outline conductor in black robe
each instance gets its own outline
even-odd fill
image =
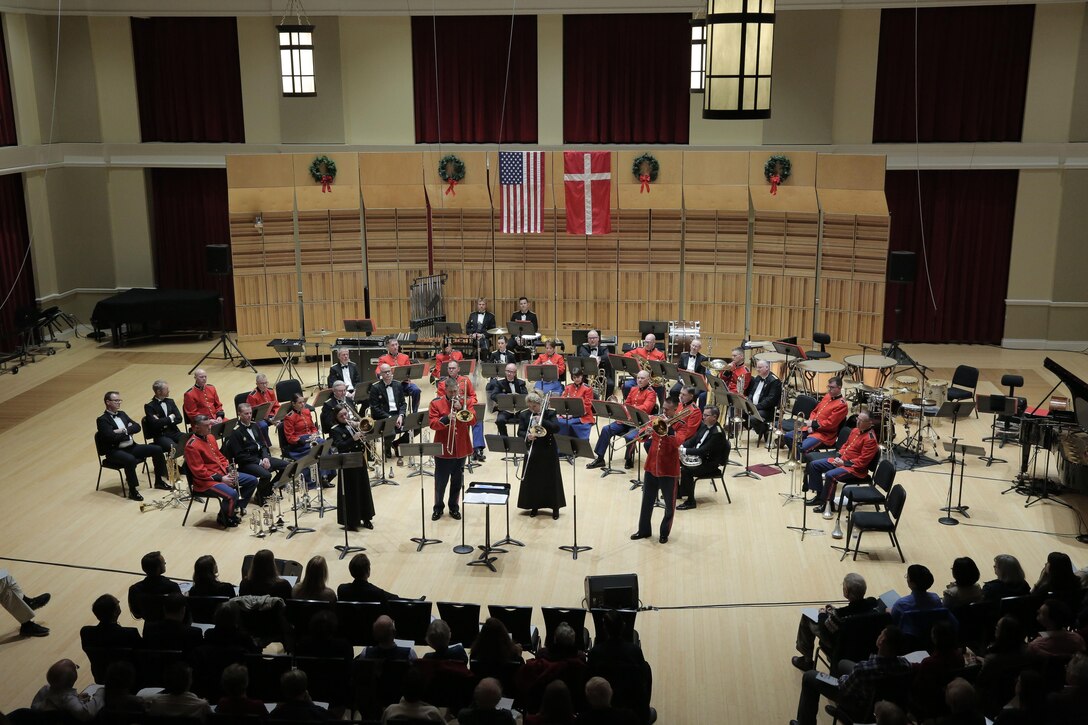
[[[365,459],[363,438],[355,439],[356,430],[347,423],[349,412],[345,409],[340,409],[337,414],[337,423],[332,429],[330,435],[336,453],[364,453],[364,465],[356,468],[344,468],[337,480],[338,489],[337,502],[337,522],[349,531],[356,531],[360,524],[366,529],[373,529],[372,519],[375,514],[373,499]]]
[[[554,409],[543,409],[543,396],[533,392],[526,399],[528,408],[518,414],[518,435],[524,438],[531,447],[520,486],[517,505],[521,509],[530,509],[530,516],[536,517],[539,508],[551,508],[553,520],[559,518],[559,509],[566,506],[555,435],[560,428]],[[532,436],[529,431],[530,423],[537,420],[545,430],[545,435],[539,438]]]

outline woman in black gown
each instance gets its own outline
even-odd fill
[[[531,445],[531,451],[525,466],[525,474],[520,486],[517,505],[521,509],[530,509],[530,516],[536,517],[539,508],[551,508],[553,520],[559,518],[559,509],[566,505],[555,436],[560,427],[554,410],[543,408],[544,397],[535,392],[529,394],[526,399],[528,409],[521,411],[518,416],[518,435]],[[538,439],[529,432],[530,422],[538,418],[546,434]]]
[[[357,530],[360,524],[366,529],[373,529],[372,519],[375,514],[374,504],[364,455],[364,465],[356,468],[344,468],[338,478],[337,515],[337,522],[351,532]],[[345,407],[337,411],[336,422],[330,433],[334,448],[339,454],[364,452],[363,437],[355,428],[348,424],[349,414]]]

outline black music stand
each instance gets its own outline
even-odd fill
[[[422,438],[421,433],[429,416],[429,410],[406,414],[402,426],[403,433],[414,434],[418,437]],[[420,456],[418,464],[415,465],[416,470],[408,474],[408,478],[419,476],[433,476],[433,473],[425,469],[425,462]],[[409,468],[414,467],[409,456]],[[401,444],[401,448],[407,444]]]
[[[488,450],[495,453],[503,453],[505,481],[509,486],[509,469],[510,453],[514,456],[513,460],[517,461],[517,455],[527,455],[528,450],[525,440],[519,437],[506,437],[495,434],[487,434],[485,438]],[[509,507],[507,504],[505,513],[506,521],[506,533],[504,538],[495,543],[500,546],[512,545],[517,546],[526,546],[523,542],[512,538],[510,534],[510,524]]]
[[[642,476],[643,472],[642,460],[642,455],[646,441],[644,440],[640,441],[636,434],[636,438],[627,445],[634,446],[635,454],[635,459],[634,470],[636,471],[635,478],[629,479],[631,486],[630,490],[634,490],[643,486]],[[640,430],[649,423],[650,416],[640,409],[632,405],[625,405],[630,417],[635,423],[636,430]]]
[[[757,421],[762,423],[764,422],[755,405],[751,403],[748,399],[741,395],[729,392],[728,397],[735,411],[744,411],[747,415],[749,419],[753,418]],[[733,475],[733,477],[750,477],[759,480],[761,478],[750,470],[750,458],[751,444],[750,440],[751,432],[751,424],[745,425],[746,431],[746,442],[744,470]]]
[[[366,465],[363,454],[357,452],[344,454],[330,454],[319,457],[319,465],[329,470],[334,469],[338,471],[338,481],[340,481],[340,489],[338,493],[338,498],[344,496],[343,470],[361,468]],[[334,545],[334,549],[340,552],[338,559],[342,559],[349,553],[365,551],[365,547],[350,545],[347,526],[344,526],[344,545]]]
[[[323,518],[325,512],[335,510],[335,506],[325,504],[323,492],[325,487],[323,485],[320,465],[318,464],[317,484],[318,498],[317,510],[319,518]],[[313,463],[317,463],[317,459],[328,454],[332,447],[332,440],[326,440],[318,446],[312,446],[311,451],[315,452],[315,457]]]
[[[346,332],[362,332],[369,336],[374,334],[374,327],[372,319],[368,318],[363,318],[359,319],[347,319],[343,320]]]
[[[989,455],[981,455],[980,459],[986,462],[987,467],[996,462],[1006,463],[1009,461],[994,456],[994,441],[999,438],[996,427],[999,415],[1011,416],[1015,415],[1017,402],[1016,398],[1003,395],[989,395],[977,397],[979,413],[993,414],[991,429],[992,435],[987,439],[990,443]]]
[[[602,403],[604,407],[603,417],[635,427],[637,425],[637,421],[633,419],[631,413],[626,405],[610,401],[593,401],[592,407],[599,417],[601,415],[598,411],[598,403]],[[612,474],[624,474],[624,469],[615,469],[611,467],[614,452],[614,448],[610,445],[608,453],[608,459],[605,466],[601,471],[602,478]],[[626,431],[621,435],[625,435],[630,431]]]
[[[807,527],[807,512],[810,506],[805,503],[803,489],[802,487],[802,493],[799,498],[802,500],[802,522],[800,526],[787,526],[787,530],[794,530],[800,532],[801,536],[801,541],[803,541],[807,533],[811,533],[814,535],[820,535],[824,534],[824,530]],[[793,485],[791,480],[791,493],[786,499],[784,503],[788,503],[792,498]],[[787,494],[779,494],[785,496]]]
[[[668,322],[657,320],[640,320],[639,325],[639,333],[640,339],[644,339],[648,334],[653,334],[656,339],[656,343],[663,345],[668,334]]]
[[[525,367],[527,386],[531,389],[536,387],[530,384],[537,381],[548,382],[559,382],[558,370],[558,366],[549,364],[540,365],[530,364]]]
[[[581,357],[575,354],[569,354],[564,356],[568,372],[572,375],[577,371],[581,371],[585,379],[591,376],[599,375],[600,367],[599,361],[595,358],[589,357]]]
[[[511,321],[506,325],[515,341],[517,346],[523,349],[528,348],[527,341],[523,338],[527,335],[535,335],[537,331],[536,325],[529,321]],[[538,338],[533,338],[533,343]]]
[[[425,456],[437,456],[443,452],[443,446],[438,443],[407,443],[401,444],[402,452],[406,447],[408,456],[415,456],[421,459]],[[421,528],[420,536],[409,539],[418,545],[417,552],[422,551],[425,545],[443,543],[438,539],[426,538],[425,523],[426,518],[425,505],[424,479],[421,475],[420,484]]]
[[[460,322],[435,322],[434,325],[435,334],[439,336],[456,335],[463,335],[463,329]]]
[[[587,413],[584,399],[580,398],[566,398],[553,396],[549,401],[549,407],[556,411],[557,417],[565,417],[578,420]],[[561,454],[566,456],[571,464],[574,465],[574,459],[565,454]]]
[[[609,353],[609,359],[612,369],[622,371],[628,376],[635,379],[641,370],[639,360],[633,357],[629,357],[613,353]]]
[[[383,419],[375,420],[371,431],[366,434],[366,439],[372,442],[376,453],[380,445],[384,447],[384,438],[396,435],[396,418],[389,417]],[[385,484],[395,486],[399,485],[392,472],[387,472],[387,463],[383,447],[381,458],[381,473],[376,479],[371,481],[371,487]]]
[[[424,363],[414,363],[406,366],[397,366],[392,368],[394,380],[400,382],[407,382],[413,379],[422,378],[424,371]]]
[[[938,522],[944,525],[953,526],[957,525],[961,522],[951,517],[951,513],[958,513],[970,519],[968,512],[969,507],[962,504],[962,498],[963,480],[966,456],[971,455],[985,456],[985,449],[980,446],[976,446],[960,443],[958,438],[954,437],[950,442],[942,442],[943,448],[951,454],[947,460],[952,463],[950,475],[948,494],[948,505],[940,509],[948,514],[939,518]],[[957,505],[952,506],[952,490],[955,482],[956,454],[957,449],[960,453],[960,472]]]
[[[681,385],[685,387],[692,387],[696,389],[696,400],[698,400],[699,394],[704,394],[708,392],[707,382],[707,377],[703,375],[685,370],[678,369],[677,373]]]
[[[952,421],[952,433],[951,437],[953,441],[959,440],[956,435],[956,429],[959,418],[968,417],[975,409],[975,400],[957,400],[944,402],[932,418],[944,419],[949,417]],[[954,462],[954,452],[947,458],[941,459],[939,463]],[[925,398],[923,394],[922,403],[922,415],[920,426],[924,421]],[[918,448],[922,448],[921,427],[919,433],[919,444]],[[984,449],[980,455],[985,455]],[[949,450],[946,445],[945,450]]]
[[[463,505],[476,504],[485,505],[485,543],[477,547],[482,552],[478,558],[467,563],[467,566],[485,566],[493,572],[497,571],[493,563],[498,559],[491,554],[498,553],[507,553],[506,550],[492,546],[490,538],[490,509],[492,505],[499,505],[508,506],[509,495],[511,488],[509,484],[490,482],[474,482],[469,485],[462,497]]]
[[[480,367],[480,373],[482,377],[492,379],[503,378],[505,375],[505,370],[506,364],[494,362],[481,362]]]
[[[527,394],[500,394],[495,397],[495,407],[497,411],[501,411],[515,416],[523,410],[527,409],[527,404],[526,402]],[[510,461],[509,456],[504,456],[503,461]],[[516,465],[517,461],[516,454],[512,460]]]
[[[556,435],[555,438],[560,454],[569,456],[573,459],[582,458],[594,459],[595,455],[589,444],[588,440],[566,436]],[[578,512],[577,495],[577,468],[575,464],[572,471],[573,500],[572,504],[573,520],[573,545],[559,545],[559,549],[570,552],[574,560],[578,559],[578,554],[583,551],[590,551],[592,547],[578,545],[577,540],[578,521],[577,516]]]
[[[285,469],[282,478],[291,478],[292,506],[294,524],[286,527],[289,532],[286,537],[286,541],[298,534],[315,532],[317,529],[299,526],[298,521],[299,504],[297,496],[297,479],[301,473],[309,464],[308,459],[316,460],[316,447],[312,447],[308,453],[299,460],[290,462]]]
[[[304,355],[305,349],[305,339],[301,338],[297,339],[281,338],[272,340],[266,345],[275,351],[280,359],[282,364],[274,384],[278,384],[285,376],[292,379],[296,379],[301,385],[303,381],[294,364],[295,355]],[[252,368],[251,364],[243,356],[243,361]]]

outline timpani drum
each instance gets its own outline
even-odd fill
[[[787,362],[788,358],[785,354],[774,352],[764,352],[754,356],[753,359],[757,361],[765,361],[769,364],[771,372],[781,380],[785,380],[787,373]]]
[[[935,378],[928,380],[925,389],[924,398],[934,401],[934,405],[939,405],[947,399],[947,395],[950,383],[948,380]]]
[[[877,355],[852,355],[844,358],[848,374],[857,381],[876,388],[884,387],[885,382],[897,365],[897,361],[893,358]]]
[[[820,359],[818,360],[803,360],[798,363],[798,367],[801,371],[805,389],[809,392],[818,395],[826,391],[827,385],[831,377],[839,376],[845,368],[844,364],[829,359]]]

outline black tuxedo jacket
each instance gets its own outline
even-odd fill
[[[770,417],[780,403],[782,391],[781,381],[772,373],[768,375],[763,388],[757,408],[764,419],[770,423]],[[745,395],[750,400],[761,378],[753,375],[746,386]]]
[[[715,465],[722,465],[726,441],[724,433],[720,425],[715,425],[700,446],[699,442],[709,428],[701,423],[695,434],[684,443],[683,447],[685,451],[699,456],[703,462]]]
[[[514,353],[508,348],[505,352],[493,351],[490,356],[490,362],[507,364],[516,361]]]
[[[113,416],[106,410],[102,415],[97,418],[97,430],[107,450],[117,449],[121,443],[127,440],[130,436],[118,432]],[[124,411],[119,411],[116,415],[126,427],[130,435],[133,436],[141,431],[141,426],[133,421]]]
[[[396,415],[389,413],[387,387],[383,381],[379,381],[371,385],[369,393],[370,414],[375,420],[407,414],[407,406],[403,391],[403,385],[395,380],[388,388],[392,390],[397,411]]]
[[[695,356],[695,367],[693,372],[699,374],[706,375],[705,364],[708,359],[708,357],[700,353]],[[691,355],[688,351],[681,354],[679,359],[678,368],[683,371],[688,370],[687,366]]]
[[[161,401],[154,398],[144,405],[144,414],[147,420],[146,433],[149,439],[154,439],[166,434],[175,434],[181,432],[178,424],[184,420],[181,412],[173,399],[167,398]],[[161,403],[165,403],[167,411],[165,416]],[[169,420],[166,415],[174,415],[173,421]]]
[[[343,370],[344,366],[339,363],[335,363],[330,369],[327,382],[330,389],[336,381],[343,381]],[[361,376],[357,365],[350,361],[347,365],[351,382],[348,388],[353,389],[362,382]]]
[[[611,364],[607,356],[615,352],[607,345],[601,344],[597,346],[598,356],[598,366],[600,370],[604,371],[607,377],[611,370]],[[588,344],[584,343],[579,345],[576,353],[578,357],[588,358],[591,357],[591,350]]]
[[[334,397],[330,397],[324,402],[320,411],[320,427],[322,431],[327,434],[333,427],[337,425],[336,417],[341,403]],[[345,398],[345,400],[349,405],[352,403]]]
[[[259,463],[264,458],[272,458],[270,452],[261,439],[262,437],[255,422],[250,427],[256,436],[256,440],[251,437],[243,425],[239,424],[233,429],[223,447],[224,456],[233,461],[240,466]]]
[[[533,324],[535,332],[539,332],[539,327],[537,315],[531,311],[524,313],[524,321],[523,318],[523,314],[519,310],[512,313],[510,320],[511,322],[516,321],[521,321],[530,322]]]
[[[496,321],[494,315],[489,311],[485,312],[483,323],[479,325],[477,323],[477,312],[473,311],[470,315],[465,325],[465,330],[466,334],[482,333],[486,335],[487,331],[496,327]]]
[[[495,380],[492,389],[493,393],[492,397],[493,399],[501,394],[517,394],[526,395],[528,391],[525,381],[516,377],[512,384],[504,377]]]

